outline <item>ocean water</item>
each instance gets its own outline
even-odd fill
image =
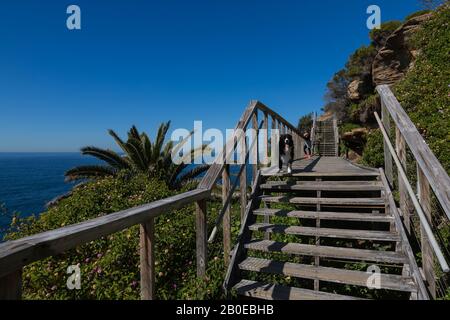
[[[8,214],[3,214],[0,209],[0,242],[3,234],[2,230],[10,224],[13,213],[17,213],[22,217],[33,215],[38,215],[45,210],[45,204],[57,197],[71,190],[75,183],[66,183],[64,180],[64,174],[67,170],[80,165],[86,165],[99,164],[100,161],[92,157],[84,156],[79,153],[0,153],[0,205],[4,205]],[[237,178],[238,166],[231,166],[230,170],[232,184]],[[251,166],[247,166],[247,179],[251,182]],[[191,166],[186,169],[192,168]]]
[[[0,153],[0,204],[4,204],[8,214],[6,215],[0,215],[0,231],[9,224],[11,219],[10,215],[14,212],[16,212],[23,216],[37,215],[45,210],[45,204],[58,196],[70,191],[74,184],[64,182],[64,172],[78,165],[82,165],[99,164],[98,160],[92,157],[84,156],[79,153]]]

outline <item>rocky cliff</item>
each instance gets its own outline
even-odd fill
[[[413,66],[418,52],[411,43],[410,39],[413,34],[417,32],[421,25],[432,17],[432,13],[428,13],[413,18],[405,22],[401,27],[396,30],[388,37],[384,46],[378,52],[373,62],[372,69],[372,81],[375,86],[382,84],[393,84],[403,79],[405,75]]]

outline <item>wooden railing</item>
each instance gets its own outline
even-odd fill
[[[334,134],[335,142],[334,140],[335,146],[335,155],[336,157],[339,156],[339,144],[340,146],[339,140],[339,136],[338,123],[337,119],[336,114],[333,114],[333,126]]]
[[[313,124],[311,130],[310,136],[311,144],[311,152],[312,154],[316,154],[317,152],[316,140],[317,124],[317,114],[318,113],[314,112],[313,117]]]
[[[221,152],[198,185],[194,190],[137,207],[89,220],[76,224],[0,244],[0,299],[21,299],[22,271],[23,267],[31,263],[63,252],[89,242],[136,225],[140,225],[140,287],[142,299],[155,299],[155,261],[154,257],[155,249],[155,218],[161,215],[167,215],[172,211],[195,203],[196,227],[196,260],[197,276],[205,277],[208,259],[207,252],[207,204],[211,196],[212,189],[221,177],[222,180],[223,207],[216,223],[216,228],[223,220],[223,241],[225,262],[228,263],[231,247],[231,197],[236,187],[236,183],[230,188],[230,165],[224,160],[229,159],[239,150],[241,154],[245,154],[245,162],[240,165],[239,175],[240,193],[241,219],[245,217],[245,211],[249,202],[247,198],[247,166],[250,153],[257,159],[259,154],[259,140],[265,145],[263,157],[268,157],[269,132],[269,116],[271,120],[271,129],[292,134],[297,145],[303,150],[301,137],[297,129],[277,113],[258,101],[252,101],[242,115],[235,129],[239,129],[246,133],[250,122],[256,133],[256,139],[252,148],[247,148],[246,138],[240,141],[244,143],[239,143],[237,130],[231,139],[225,143],[227,147]],[[257,178],[258,162],[252,165],[253,179]],[[269,141],[273,150],[277,145],[277,141]],[[262,116],[262,123],[258,124],[258,116]],[[259,137],[262,131],[264,136]]]
[[[450,227],[450,178],[422,137],[387,85],[381,85],[376,88],[381,98],[382,112],[382,119],[375,113],[376,118],[384,138],[384,156],[386,177],[392,189],[398,191],[399,197],[399,210],[402,216],[404,225],[410,237],[419,230],[420,236],[420,245],[422,261],[422,272],[432,297],[436,299],[436,261],[443,272],[448,272],[449,268],[444,251],[448,250],[443,244],[438,242],[438,230],[433,229],[433,216],[439,215],[440,221]],[[395,128],[395,150],[390,140],[391,122]],[[419,221],[418,230],[414,230],[413,219],[414,212],[418,215]],[[417,179],[417,189],[415,193],[409,181]],[[397,170],[397,180],[394,181],[393,159]],[[408,148],[413,160],[407,160]],[[415,168],[411,168],[411,162],[415,163]],[[443,211],[440,213],[432,211]]]

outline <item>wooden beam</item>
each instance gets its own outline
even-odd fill
[[[195,201],[206,198],[210,196],[210,190],[205,190],[198,189],[187,192],[163,199],[144,205],[92,219],[76,224],[0,244],[0,278],[11,273],[32,262],[61,253],[67,250],[86,243],[139,224],[144,223],[150,219],[182,207]]]
[[[254,114],[253,112],[252,120],[253,128],[255,131],[255,135],[254,139],[256,139],[256,143],[253,146],[251,151],[253,155],[252,160],[256,163],[252,164],[252,178],[253,182],[255,180],[258,169],[259,155],[259,143],[258,138],[259,134],[258,125],[258,116],[256,111]]]
[[[388,210],[393,216],[395,220],[397,231],[401,238],[401,244],[403,251],[407,258],[411,276],[413,277],[418,287],[418,299],[425,300],[429,300],[429,296],[423,281],[422,276],[418,267],[414,253],[410,246],[408,237],[405,230],[396,205],[388,182],[383,169],[380,169],[380,176],[383,183],[385,187],[385,196],[388,203]]]
[[[140,284],[141,296],[141,300],[151,300],[155,299],[155,254],[154,219],[150,219],[148,222],[141,224],[140,229],[140,271],[141,279]]]
[[[240,230],[238,236],[238,240],[236,245],[232,253],[231,260],[226,273],[224,282],[223,287],[228,295],[230,290],[239,280],[240,276],[239,277],[240,272],[238,264],[243,260],[246,255],[247,251],[244,244],[251,240],[251,234],[248,229],[248,226],[256,221],[256,215],[251,214],[252,211],[260,206],[261,201],[258,195],[260,192],[259,186],[261,179],[260,171],[258,171],[256,178],[252,185],[252,190],[246,210],[243,223],[241,223]]]
[[[22,269],[18,269],[0,278],[0,300],[20,300],[22,291]]]
[[[387,143],[384,139],[383,141],[384,151],[384,162],[385,166],[384,170],[386,175],[386,177],[391,186],[393,186],[393,169],[392,158],[388,148]],[[383,101],[382,102],[381,106],[382,110],[382,121],[385,129],[388,134],[390,134],[390,121],[389,114],[385,105]]]
[[[408,195],[406,187],[400,173],[398,172],[398,187],[400,203],[400,210],[402,215],[404,219],[405,227],[408,233],[411,234],[411,216],[414,212],[414,207]],[[400,130],[396,127],[396,151],[399,159],[405,172],[407,172],[406,144],[404,139],[401,134]],[[398,171],[401,169],[397,168]]]
[[[272,122],[271,141],[271,163],[271,167],[278,167],[278,164],[279,158],[274,155],[277,155],[278,153],[278,142],[279,136],[280,135],[276,134],[277,130],[277,123],[276,118],[272,117]],[[273,164],[272,162],[273,160],[274,162]]]
[[[228,266],[229,261],[230,257],[231,247],[231,201],[227,204],[227,199],[230,192],[230,169],[229,165],[225,165],[222,175],[222,203],[224,207],[226,207],[223,219],[223,238],[224,258],[225,266]]]
[[[207,204],[206,200],[201,200],[196,202],[196,251],[197,273],[197,277],[204,277],[206,274],[207,250]]]
[[[435,262],[433,250],[425,233],[421,224],[421,233],[420,231],[421,238],[422,268],[427,282],[427,286],[430,293],[433,298],[436,299],[436,285]],[[431,191],[430,186],[425,176],[420,167],[417,167],[417,175],[418,191],[419,201],[426,216],[431,226],[432,224]]]
[[[244,156],[241,156],[242,162],[243,160],[243,165],[242,172],[239,178],[240,180],[240,202],[241,222],[242,224],[243,220],[245,214],[245,210],[247,203],[247,165],[246,156],[247,150],[246,143],[246,139],[245,135],[244,135],[241,142],[241,154]]]
[[[264,116],[263,133],[263,149],[264,153],[263,158],[263,164],[265,167],[269,166],[268,152],[269,150],[268,131],[269,128],[268,123],[269,119],[268,118],[268,113],[266,112],[264,112]]]
[[[390,89],[387,85],[377,86],[377,90],[380,95],[382,103],[391,115],[394,122],[401,132],[413,155],[419,166],[423,172],[447,216],[450,220],[450,177],[440,163],[420,134],[417,129],[399,103]]]

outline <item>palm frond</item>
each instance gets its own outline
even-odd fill
[[[209,169],[210,165],[204,164],[203,165],[199,165],[188,171],[177,178],[177,182],[178,181],[181,183],[183,183],[196,177],[205,172]]]
[[[124,158],[115,152],[111,150],[107,149],[103,149],[92,146],[88,146],[81,149],[81,153],[84,155],[89,155],[101,160],[118,169],[129,169],[130,165],[128,161]]]
[[[110,129],[109,128],[108,132],[114,139],[117,145],[121,148],[123,152],[127,153],[126,143],[116,134],[114,130]]]
[[[143,155],[146,163],[148,166],[151,162],[152,152],[152,144],[150,139],[146,133],[142,133],[140,138],[143,151]]]
[[[128,137],[130,138],[134,138],[135,139],[140,140],[140,134],[138,130],[134,124],[130,129],[128,133]]]
[[[170,121],[161,124],[158,130],[157,136],[153,147],[153,155],[152,159],[155,160],[159,158],[161,156],[163,144],[168,130],[170,126]]]
[[[65,172],[66,181],[71,182],[69,181],[74,181],[84,179],[95,179],[104,177],[109,176],[113,176],[117,174],[117,170],[112,167],[108,166],[96,165],[88,165],[76,167]]]
[[[126,144],[127,153],[131,160],[132,160],[133,165],[137,170],[145,173],[148,167],[145,162],[145,160],[143,156],[143,152],[142,147],[139,140],[137,140],[133,138],[129,138]]]

